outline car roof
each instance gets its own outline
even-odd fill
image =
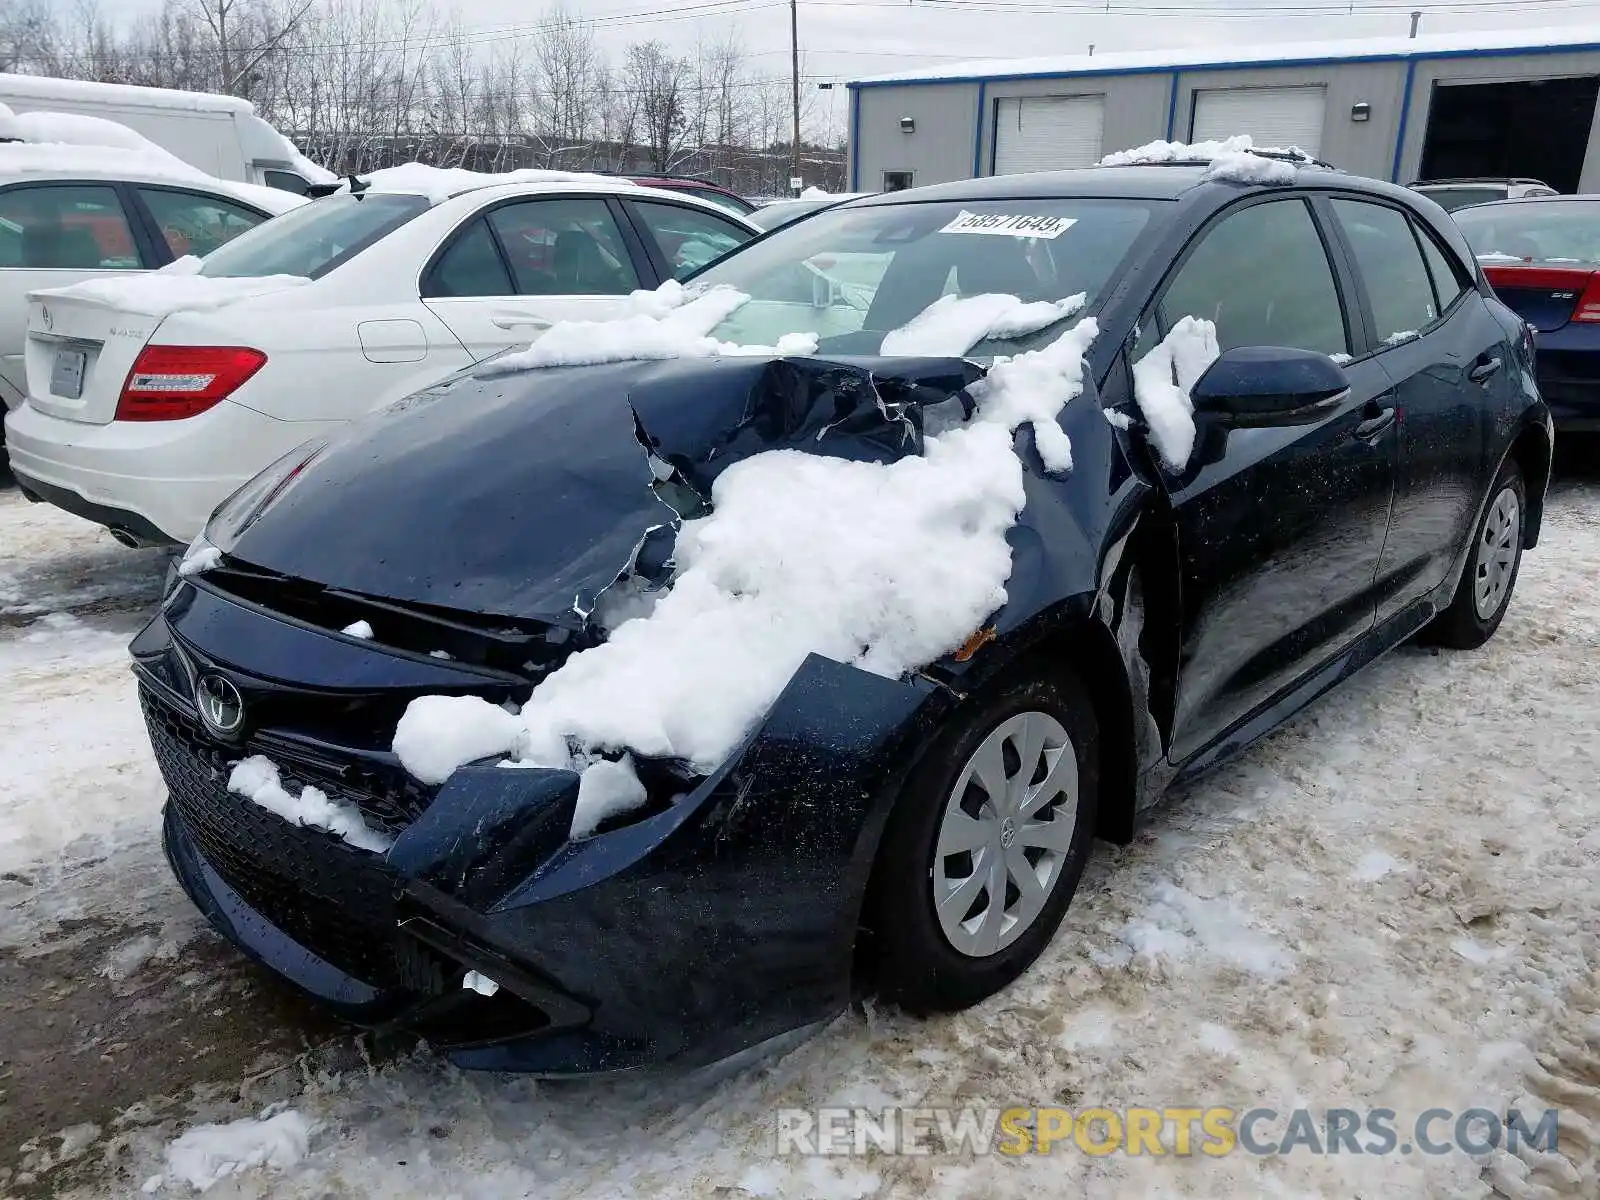
[[[852,208],[904,203],[975,200],[1019,200],[1070,197],[1174,200],[1203,185],[1229,186],[1206,179],[1208,164],[1201,161],[1164,164],[1144,164],[991,176],[873,195],[849,202]],[[1303,184],[1336,184],[1362,190],[1389,192],[1394,186],[1313,164],[1302,164],[1298,168]]]
[[[747,225],[747,219],[742,215],[683,190],[651,187],[626,179],[596,176],[592,180],[584,179],[494,183],[455,190],[445,197],[429,197],[436,205],[468,196],[496,198],[523,195],[580,195],[611,194],[625,196],[664,197],[678,203],[724,216]],[[402,186],[373,188],[374,193],[392,193],[428,196],[425,191]]]

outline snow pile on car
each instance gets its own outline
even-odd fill
[[[353,846],[376,853],[385,853],[393,843],[391,839],[369,827],[358,809],[332,800],[319,789],[306,785],[297,797],[283,786],[278,767],[264,755],[253,755],[235,764],[228,778],[228,788],[294,824],[320,829],[335,834]]]
[[[603,815],[641,802],[645,795],[624,754],[681,759],[708,773],[734,753],[809,655],[821,655],[892,679],[956,650],[1005,601],[1012,554],[1006,537],[1025,501],[1023,466],[1012,442],[1016,426],[1031,420],[1041,456],[1052,470],[1070,465],[1070,448],[1054,417],[1082,389],[1083,357],[1098,328],[1086,318],[1043,349],[997,362],[988,377],[968,390],[976,407],[971,419],[924,440],[922,452],[884,465],[781,449],[756,454],[725,469],[712,486],[710,515],[683,523],[677,534],[670,586],[645,597],[644,613],[611,628],[608,641],[574,655],[538,685],[516,718],[483,699],[426,696],[412,702],[399,723],[392,747],[403,764],[423,782],[440,782],[457,766],[498,754],[522,764],[583,771],[573,836],[591,833]],[[994,326],[1019,328],[1018,299],[1005,306],[972,297],[967,303],[990,314],[982,326],[939,313],[961,329],[943,353],[962,355]]]
[[[485,368],[484,375],[504,374],[532,368],[593,365],[611,362],[760,354],[793,355],[813,353],[818,345],[813,335],[785,335],[776,346],[745,346],[721,342],[709,332],[749,300],[747,296],[729,287],[718,287],[694,294],[673,281],[658,291],[636,291],[629,297],[634,314],[600,322],[576,320],[557,323],[527,349],[502,356]]]
[[[1263,155],[1291,155],[1305,163],[1312,162],[1311,156],[1296,148],[1255,147],[1250,135],[1237,135],[1223,140],[1186,143],[1157,140],[1139,147],[1110,154],[1099,160],[1098,166],[1115,166],[1180,163],[1207,163],[1205,178],[1242,183],[1293,184],[1297,177],[1297,163]]]
[[[1187,466],[1197,436],[1190,394],[1194,385],[1220,353],[1214,322],[1186,315],[1177,321],[1161,343],[1132,365],[1135,399],[1148,426],[1150,439],[1164,464],[1172,472],[1180,472]]]
[[[245,299],[269,294],[310,283],[308,277],[282,274],[253,277],[209,277],[198,274],[202,262],[194,256],[185,256],[155,271],[92,279],[63,287],[29,292],[29,299],[43,297],[91,300],[122,310],[162,318],[178,311],[208,311]]]
[[[0,143],[0,170],[19,173],[125,172],[136,179],[163,178],[178,182],[215,184],[215,178],[185,162],[125,125],[101,117],[45,111],[17,113],[0,103],[0,139],[15,139]]]
[[[882,355],[904,356],[964,354],[984,338],[1015,338],[1043,329],[1080,311],[1088,297],[1081,292],[1062,300],[1025,303],[1012,295],[990,294],[961,298],[954,295],[943,296],[906,325],[887,334],[881,345]]]

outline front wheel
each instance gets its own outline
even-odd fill
[[[1508,459],[1497,476],[1475,534],[1469,560],[1451,603],[1430,625],[1424,634],[1428,642],[1455,649],[1477,649],[1487,642],[1499,626],[1509,606],[1520,568],[1526,508],[1525,486],[1517,465]]]
[[[1097,735],[1092,706],[1075,679],[1015,683],[959,713],[906,782],[886,829],[874,873],[872,922],[881,992],[914,1013],[967,1008],[1009,984],[1039,956],[1059,926],[1087,861],[1093,835],[1097,793]]]

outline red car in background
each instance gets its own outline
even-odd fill
[[[632,181],[643,186],[684,193],[715,204],[740,216],[745,216],[756,210],[756,206],[730,190],[707,180],[691,177],[665,175],[661,176],[635,175],[626,177]]]
[[[1452,213],[1499,298],[1527,321],[1535,341],[1537,382],[1559,431],[1600,433],[1600,197],[1554,196],[1501,201],[1459,208]]]

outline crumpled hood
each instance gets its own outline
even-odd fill
[[[657,557],[671,549],[670,526],[708,501],[715,478],[731,464],[767,450],[786,449],[883,463],[920,452],[929,406],[944,404],[958,417],[965,387],[982,376],[982,368],[960,359],[724,357],[463,376],[420,393],[354,425],[308,464],[287,488],[226,549],[231,558],[274,572],[377,598],[579,627],[594,598],[631,565],[648,531],[661,526]]]

